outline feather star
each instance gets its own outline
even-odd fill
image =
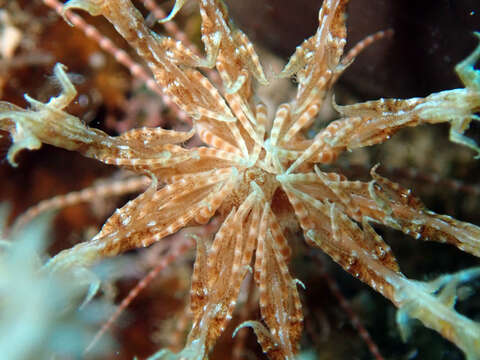
[[[475,142],[462,135],[480,108],[480,74],[473,66],[480,56],[480,46],[455,68],[465,87],[406,100],[384,99],[346,106],[335,106],[340,116],[309,139],[304,133],[315,121],[327,93],[351,61],[342,55],[346,41],[345,13],[348,0],[325,0],[319,13],[319,25],[316,33],[299,45],[279,77],[296,77],[298,88],[295,98],[279,107],[271,120],[265,106],[255,95],[255,87],[268,82],[254,48],[244,33],[234,27],[221,0],[200,0],[201,28],[206,57],[199,57],[181,43],[155,33],[147,27],[139,11],[127,0],[70,0],[63,10],[82,9],[93,15],[104,15],[147,63],[162,89],[193,121],[192,131],[182,132],[153,128],[135,129],[114,137],[89,127],[63,110],[77,95],[61,64],[56,65],[55,74],[62,86],[62,93],[45,104],[26,96],[32,108],[25,110],[6,102],[0,103],[0,128],[11,133],[13,143],[7,158],[14,166],[16,153],[22,149],[38,149],[43,142],[79,152],[88,157],[151,177],[151,184],[145,192],[115,212],[92,239],[61,252],[45,265],[53,271],[84,269],[103,258],[115,256],[130,249],[148,246],[185,227],[206,223],[216,215],[223,221],[211,245],[199,238],[191,286],[191,309],[194,319],[184,350],[175,355],[165,350],[158,353],[155,358],[206,358],[231,318],[243,279],[250,270],[259,289],[262,321],[248,321],[239,326],[253,329],[264,351],[273,359],[294,359],[302,330],[303,315],[297,285],[288,268],[290,249],[285,234],[286,229],[302,231],[307,244],[321,249],[343,268],[392,301],[399,309],[399,322],[405,317],[414,317],[452,341],[472,359],[480,356],[480,325],[454,311],[455,286],[446,286],[480,275],[477,268],[431,282],[412,281],[403,275],[391,250],[369,223],[382,224],[419,239],[450,243],[476,256],[480,256],[479,227],[428,211],[410,191],[379,175],[373,167],[370,182],[351,181],[336,173],[322,171],[322,165],[332,163],[343,152],[384,142],[401,128],[446,122],[450,123],[450,139],[480,152]],[[224,88],[216,88],[197,68],[216,68]],[[187,148],[181,145],[196,134],[205,146]],[[182,7],[184,1],[177,0],[169,19]]]

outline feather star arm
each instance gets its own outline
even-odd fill
[[[76,91],[65,72],[65,67],[61,64],[56,64],[54,72],[62,87],[62,93],[56,97],[52,97],[49,102],[44,104],[26,95],[26,99],[30,102],[32,108],[27,110],[17,107],[5,102],[0,102],[0,129],[11,132],[13,145],[9,150],[7,157],[11,164],[16,166],[15,155],[22,149],[38,149],[44,143],[75,151],[108,164],[131,166],[141,165],[142,161],[161,167],[170,166],[186,159],[189,152],[171,144],[184,142],[193,136],[194,132],[178,132],[159,128],[151,129],[144,128],[129,131],[117,137],[110,136],[100,130],[91,128],[82,123],[80,119],[67,113],[64,110],[76,95]]]
[[[465,88],[449,90],[432,94],[424,98],[401,99],[384,99],[346,106],[336,106],[342,118],[331,123],[323,130],[319,132],[289,168],[286,173],[292,172],[303,163],[330,163],[346,150],[382,143],[387,140],[401,128],[417,126],[421,124],[434,124],[446,122],[450,124],[450,140],[457,143],[468,147],[479,154],[480,148],[474,141],[464,135],[471,122],[480,118],[474,114],[480,110],[480,73],[474,69],[475,64],[480,58],[480,44],[469,57],[456,66],[456,73],[464,84]],[[480,40],[480,33],[475,34]]]

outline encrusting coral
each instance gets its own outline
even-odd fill
[[[206,358],[231,318],[244,277],[252,270],[260,295],[261,321],[246,321],[236,329],[252,327],[264,351],[271,359],[293,359],[297,353],[303,318],[297,286],[300,282],[292,277],[288,268],[290,249],[284,233],[301,229],[308,244],[321,249],[347,271],[393,302],[399,309],[397,318],[404,334],[408,333],[407,318],[416,318],[454,343],[471,359],[480,358],[480,325],[455,311],[458,285],[480,276],[480,268],[466,270],[428,282],[410,280],[402,274],[392,251],[369,223],[382,224],[418,239],[449,243],[468,253],[480,257],[480,227],[428,211],[410,191],[379,175],[373,167],[370,182],[351,181],[339,174],[322,170],[322,165],[333,163],[343,152],[384,142],[400,129],[425,124],[450,123],[450,140],[480,152],[477,144],[463,134],[480,109],[480,72],[473,67],[480,57],[480,46],[455,68],[465,87],[406,100],[384,99],[336,108],[340,116],[309,139],[304,133],[316,119],[326,94],[351,61],[351,56],[342,57],[346,39],[345,15],[347,0],[325,0],[320,11],[318,32],[299,46],[279,76],[296,78],[299,90],[291,102],[280,105],[272,120],[265,106],[255,94],[255,86],[269,84],[257,55],[247,37],[230,22],[222,0],[199,0],[206,59],[198,56],[181,43],[155,33],[147,27],[142,16],[129,0],[70,0],[63,10],[79,9],[107,18],[149,66],[159,86],[193,121],[192,131],[184,132],[154,128],[133,129],[115,137],[87,126],[64,110],[77,94],[61,63],[55,66],[54,73],[62,87],[62,93],[45,104],[26,96],[31,108],[26,110],[5,102],[0,103],[0,128],[11,133],[13,144],[8,153],[8,161],[15,166],[15,155],[22,149],[38,149],[44,143],[75,151],[103,162],[149,176],[152,182],[146,191],[115,212],[92,239],[61,252],[44,266],[51,272],[72,272],[79,276],[101,259],[115,256],[130,249],[148,246],[188,226],[208,223],[215,215],[223,221],[210,246],[204,239],[197,239],[197,253],[191,284],[191,307],[193,322],[184,350],[177,354],[162,350],[154,358]],[[224,88],[217,89],[199,69],[216,68]],[[206,145],[189,148],[182,145],[196,134]],[[178,0],[166,21],[175,16],[185,2]],[[99,286],[90,276],[77,281],[92,281],[90,295]]]

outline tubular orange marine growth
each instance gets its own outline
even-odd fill
[[[272,359],[293,359],[298,352],[303,320],[302,307],[297,288],[298,282],[288,269],[290,249],[285,233],[301,230],[308,245],[321,249],[344,269],[390,300],[399,309],[397,318],[403,331],[407,333],[407,318],[416,318],[454,343],[471,359],[480,358],[480,325],[454,310],[458,285],[480,276],[480,268],[466,270],[427,282],[410,280],[403,275],[391,250],[370,224],[381,224],[400,231],[416,239],[449,243],[468,253],[480,257],[480,228],[428,210],[409,190],[379,175],[373,167],[370,182],[348,180],[343,175],[325,171],[325,165],[334,162],[343,152],[384,142],[400,129],[425,124],[449,123],[451,140],[480,153],[478,145],[463,134],[480,109],[480,72],[473,67],[480,56],[480,46],[455,68],[465,87],[406,100],[386,99],[336,107],[339,115],[310,139],[305,133],[316,119],[327,93],[352,60],[351,54],[342,58],[346,37],[345,15],[347,0],[325,0],[320,11],[318,31],[298,47],[279,76],[296,78],[298,85],[296,96],[291,102],[280,105],[272,118],[255,92],[256,87],[269,84],[254,48],[248,38],[230,22],[226,8],[221,0],[200,0],[201,30],[206,56],[201,57],[180,42],[157,34],[148,28],[142,16],[129,0],[70,0],[63,9],[66,20],[70,10],[81,9],[95,16],[104,16],[148,64],[158,87],[185,113],[193,119],[191,131],[183,132],[154,128],[139,128],[114,137],[88,126],[63,110],[76,97],[76,90],[66,74],[64,65],[57,63],[53,72],[63,88],[61,94],[44,104],[26,95],[30,108],[24,109],[6,102],[0,103],[0,128],[9,132],[14,142],[8,153],[8,161],[15,166],[15,156],[22,149],[38,149],[44,143],[79,152],[85,156],[150,177],[151,181],[146,191],[115,212],[92,239],[60,252],[44,266],[51,272],[72,272],[81,283],[90,283],[90,295],[94,294],[98,283],[84,271],[104,258],[116,256],[130,249],[149,246],[186,227],[208,223],[214,217],[220,218],[222,223],[211,244],[198,237],[191,287],[192,326],[184,349],[178,355],[162,349],[154,359],[205,359],[231,319],[243,280],[251,270],[258,290],[261,319],[243,322],[235,332],[244,327],[252,327],[264,352]],[[206,69],[216,69],[223,86],[217,89],[204,74]],[[197,135],[205,145],[189,148],[181,145]],[[180,10],[184,1],[178,0],[167,21]]]

